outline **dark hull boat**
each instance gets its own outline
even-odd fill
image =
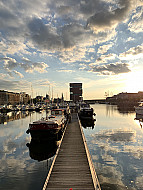
[[[42,140],[53,137],[52,138],[56,137],[56,135],[63,131],[65,127],[66,123],[66,118],[64,114],[64,110],[60,109],[53,109],[55,110],[51,110],[51,114],[50,116],[46,118],[41,118],[43,119],[34,122],[30,124],[29,123],[29,128],[26,132],[31,134],[31,138],[34,139],[38,140]]]
[[[90,128],[94,129],[96,119],[90,118],[92,119],[82,119],[80,120],[81,124],[84,128]]]
[[[78,113],[80,119],[92,119],[93,117],[93,115],[95,115],[93,108],[89,108],[91,107],[89,105],[84,103],[83,105],[82,103],[79,111],[79,115]]]

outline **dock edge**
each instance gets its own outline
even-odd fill
[[[79,119],[78,114],[77,115],[78,119],[81,132],[85,148],[88,161],[92,177],[93,183],[95,190],[101,190],[101,189],[98,178],[97,179],[97,175],[94,167],[90,153],[87,145],[86,140],[82,127],[81,123]]]

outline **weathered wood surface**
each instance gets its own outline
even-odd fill
[[[71,188],[74,190],[101,190],[91,159],[88,150],[83,132],[81,128],[80,123],[78,120],[77,114],[73,114],[71,123],[69,123],[66,129],[65,133],[63,137],[62,143],[58,151],[54,161],[51,167],[51,169],[49,175],[48,175],[44,185],[43,190],[68,190]]]

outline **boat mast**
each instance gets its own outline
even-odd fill
[[[53,85],[52,87],[52,104],[53,102]]]

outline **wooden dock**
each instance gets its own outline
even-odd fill
[[[71,188],[74,190],[101,190],[98,180],[88,149],[86,142],[80,122],[76,113],[72,114],[72,119],[71,123],[68,124],[64,134],[62,138],[62,142],[61,145],[57,151],[48,175],[44,185],[43,190],[68,190]]]

